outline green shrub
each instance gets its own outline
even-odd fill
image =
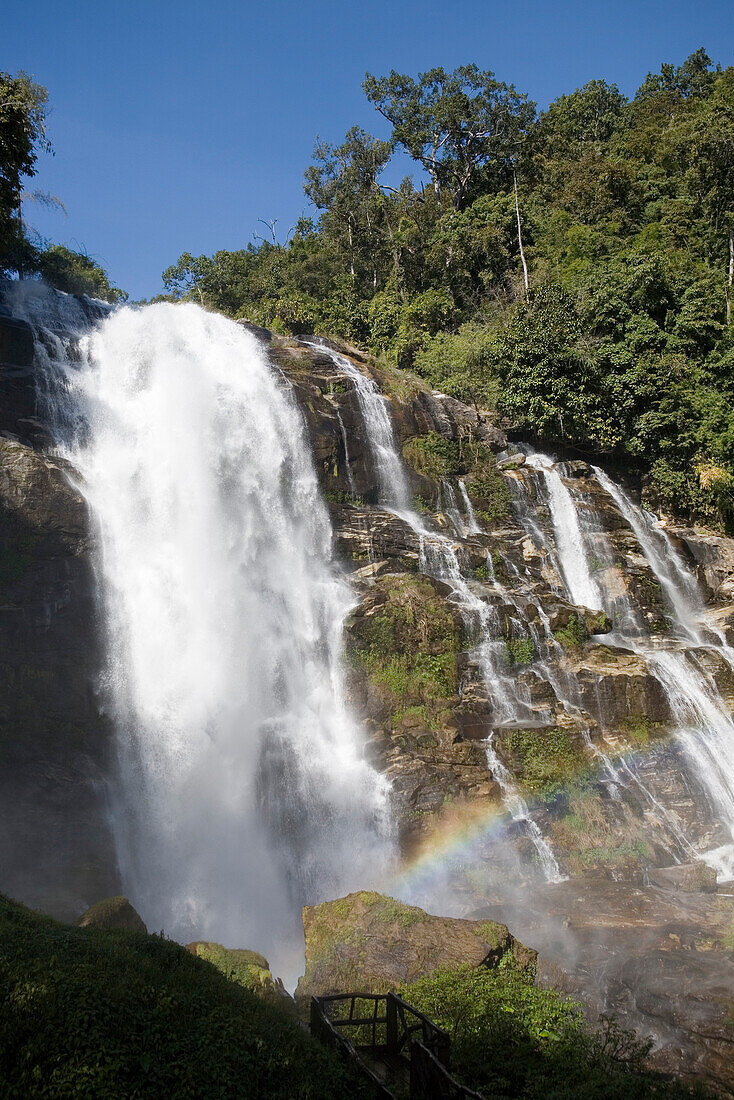
[[[428,435],[411,438],[403,447],[403,456],[416,472],[437,480],[461,474],[465,468],[460,456],[458,443],[451,439],[447,439],[432,430]]]
[[[383,577],[379,584],[386,599],[373,614],[359,618],[351,624],[348,637],[348,651],[353,662],[365,668],[373,681],[389,689],[396,698],[403,701],[402,713],[412,699],[420,704],[453,695],[458,685],[457,653],[461,644],[460,632],[446,603],[437,593],[430,581],[425,576],[402,575]]]
[[[556,727],[551,729],[521,729],[505,731],[502,738],[504,750],[513,760],[513,771],[521,787],[526,791],[546,801],[552,800],[571,783],[578,783],[587,773],[588,765],[584,756],[575,747],[568,732],[562,728]]]
[[[496,1100],[648,1100],[653,1097],[682,1098],[705,1094],[645,1071],[645,1059],[652,1044],[622,1030],[614,1019],[602,1018],[600,1030],[594,1031],[586,1024],[579,1004],[556,992],[536,987],[528,973],[513,966],[509,956],[507,966],[493,970],[466,966],[440,970],[400,989],[401,995],[447,1031],[451,1038],[452,1071],[467,1085]]]
[[[533,659],[535,653],[533,640],[530,635],[526,634],[520,637],[510,637],[506,639],[506,646],[508,661],[514,664],[529,664]]]
[[[0,896],[0,1076],[2,1096],[19,1100],[30,1097],[118,1100],[122,1097],[159,1097],[196,1100],[200,1097],[305,1098],[361,1095],[360,1088],[338,1061],[315,1042],[294,1021],[177,944],[142,933],[73,927],[55,921]]]
[[[553,632],[554,639],[566,648],[576,648],[588,639],[588,632],[584,623],[577,615],[572,614],[569,618],[567,625]]]

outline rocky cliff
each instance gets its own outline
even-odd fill
[[[408,867],[429,865],[431,875],[418,886],[458,915],[496,911],[516,929],[513,912],[531,910],[527,898],[554,896],[552,921],[528,920],[518,933],[571,970],[564,929],[575,885],[595,902],[596,927],[607,927],[610,886],[681,898],[681,882],[648,887],[658,870],[688,864],[695,890],[717,889],[696,862],[704,855],[725,877],[731,837],[726,769],[734,691],[734,542],[719,533],[668,524],[664,532],[585,460],[557,464],[511,442],[493,413],[468,407],[345,345],[298,341],[255,330],[273,365],[288,380],[306,422],[320,482],[331,513],[336,556],[348,575],[356,601],[345,628],[348,700],[362,722],[368,758],[388,779],[403,859]],[[100,700],[102,635],[96,612],[90,520],[72,472],[54,456],[45,390],[59,328],[53,317],[38,328],[0,314],[0,674],[3,688],[0,785],[2,890],[67,919],[77,916],[100,897],[121,892],[107,824],[106,785],[113,771],[114,737]],[[367,381],[381,403],[405,487],[400,501],[391,500],[381,464],[386,440],[376,441],[364,404]],[[693,938],[694,947],[666,939],[665,950],[700,951],[704,942],[730,965],[734,914],[724,892],[714,896],[716,933]],[[726,1059],[723,1000],[712,1038],[691,1039],[690,1066]],[[647,996],[618,968],[602,994],[638,1006]],[[96,306],[81,302],[79,328],[94,322]],[[659,1029],[663,1042],[678,1027],[666,1019]],[[583,955],[587,977],[600,957]],[[629,929],[618,939],[623,959]]]

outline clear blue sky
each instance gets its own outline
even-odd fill
[[[196,3],[191,0],[68,0],[14,0],[3,15],[0,70],[25,69],[49,89],[54,157],[43,155],[34,186],[60,196],[68,214],[28,206],[27,217],[46,236],[87,252],[107,267],[113,280],[136,298],[159,292],[161,271],[185,250],[196,254],[245,246],[259,227],[257,218],[276,219],[282,236],[301,213],[309,213],[301,182],[316,135],[337,142],[354,123],[386,136],[385,126],[364,98],[361,85],[366,69],[380,75],[393,68],[414,74],[439,64],[449,69],[472,61],[529,94],[541,105],[595,77],[615,81],[627,95],[665,61],[678,63],[701,45],[723,66],[734,63],[734,5],[731,0],[542,0],[456,0],[452,3],[429,0],[274,0]]]

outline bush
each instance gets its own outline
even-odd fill
[[[175,943],[141,933],[72,927],[31,911],[0,895],[0,1078],[3,1097],[87,1098],[154,1097],[178,1098],[221,1097],[313,1098],[360,1095],[360,1087],[335,1059],[286,1016]]]
[[[467,1085],[496,1100],[523,1098],[530,1100],[648,1100],[653,1097],[680,1098],[706,1094],[645,1071],[644,1064],[652,1043],[638,1040],[633,1033],[622,1030],[613,1019],[602,1019],[601,1029],[594,1033],[585,1022],[580,1005],[554,991],[535,987],[531,975],[513,966],[510,957],[507,965],[495,969],[464,967],[442,969],[399,990],[402,996],[448,1032],[452,1042],[452,1071]]]

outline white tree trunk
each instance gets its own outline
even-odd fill
[[[527,264],[523,246],[521,230],[521,223],[519,207],[517,176],[515,172],[513,172],[515,199],[515,204],[519,249],[523,268],[525,297],[526,301],[529,299],[529,277]]]

